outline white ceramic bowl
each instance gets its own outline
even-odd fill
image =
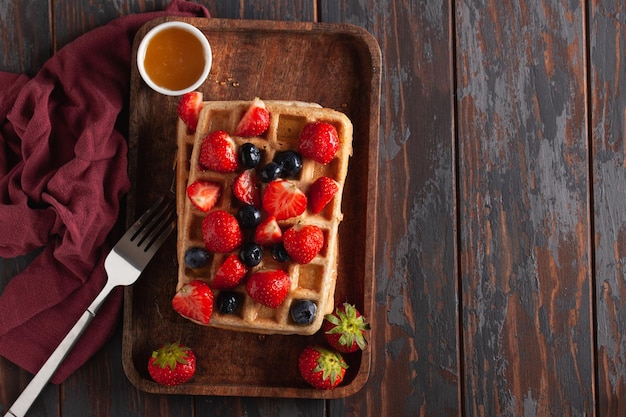
[[[172,21],[160,24],[151,29],[144,37],[140,43],[137,53],[137,64],[139,72],[143,80],[154,90],[162,94],[172,96],[179,96],[195,90],[202,85],[208,76],[212,65],[212,51],[209,42],[202,32],[196,27],[187,23],[179,21]],[[205,62],[203,71],[198,79],[192,85],[180,90],[171,90],[158,85],[153,81],[147,73],[144,64],[147,49],[150,42],[156,35],[164,30],[171,28],[178,28],[187,31],[199,40],[202,46],[204,53],[204,58]]]

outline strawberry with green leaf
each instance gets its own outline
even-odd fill
[[[195,373],[196,365],[196,357],[193,351],[189,348],[178,343],[167,343],[153,352],[148,362],[148,371],[153,380],[159,384],[167,386],[172,386],[184,383],[191,379]]]
[[[298,362],[298,367],[301,375],[305,381],[315,388],[325,390],[334,388],[343,381],[348,366],[339,352],[316,345],[312,345],[306,347],[300,355]]]
[[[341,352],[348,353],[365,349],[367,346],[367,342],[364,336],[364,332],[370,329],[370,325],[356,308],[353,304],[346,303],[336,307],[333,313],[326,315],[323,322],[322,331],[327,343],[335,349]]]

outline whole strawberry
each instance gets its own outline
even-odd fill
[[[283,236],[283,243],[288,255],[296,262],[300,264],[306,264],[312,261],[322,248],[324,244],[324,234],[318,226],[314,225],[310,225],[296,224],[286,231]]]
[[[263,270],[252,274],[248,279],[246,286],[247,291],[250,297],[261,304],[271,308],[276,308],[284,301],[291,288],[291,280],[288,274],[281,270]]]
[[[304,157],[312,159],[322,164],[328,164],[334,158],[339,146],[338,134],[336,128],[332,125],[328,123],[319,121],[305,125],[301,133],[299,140],[299,150]]]
[[[202,223],[202,233],[206,249],[211,252],[226,253],[233,251],[243,243],[243,234],[236,218],[231,214],[223,210],[216,210],[209,213],[204,219]]]
[[[181,315],[197,323],[205,325],[209,323],[213,310],[213,294],[210,288],[205,282],[198,280],[193,280],[180,288],[176,293],[172,299],[172,308]]]
[[[161,385],[172,386],[184,383],[191,379],[195,373],[196,365],[196,357],[193,351],[189,348],[178,343],[169,343],[162,346],[153,352],[148,362],[148,371],[153,380]]]
[[[300,373],[304,380],[316,389],[333,389],[343,381],[348,366],[340,353],[320,346],[315,345],[313,346],[307,346],[299,356],[298,365]]]
[[[370,330],[370,326],[355,306],[345,302],[344,304],[335,308],[334,312],[325,316],[322,331],[328,344],[340,352],[349,353],[365,349],[368,344],[364,336],[364,331]]]

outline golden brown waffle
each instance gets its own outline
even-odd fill
[[[297,102],[265,101],[271,120],[269,128],[261,137],[247,138],[232,136],[238,147],[246,142],[253,142],[262,152],[261,167],[270,162],[277,151],[297,150],[299,136],[304,124],[316,121],[324,121],[333,124],[338,130],[340,147],[334,159],[326,166],[308,159],[303,159],[303,167],[299,177],[293,180],[303,192],[307,193],[309,187],[319,176],[329,176],[338,182],[339,190],[331,202],[317,215],[306,210],[301,216],[278,222],[283,232],[295,223],[314,224],[321,228],[325,237],[325,244],[320,253],[309,264],[299,265],[293,262],[279,263],[265,250],[261,264],[251,269],[250,273],[260,269],[283,269],[290,275],[292,283],[291,290],[284,302],[276,310],[264,306],[251,299],[246,293],[245,280],[233,290],[243,295],[243,302],[238,311],[232,314],[223,314],[215,307],[209,326],[267,334],[313,334],[320,328],[324,315],[333,311],[338,247],[338,227],[342,219],[341,205],[343,188],[347,172],[349,158],[352,153],[352,124],[344,114],[334,110]],[[224,130],[232,134],[243,114],[250,105],[250,101],[224,101],[220,102],[204,102],[196,132],[192,135],[179,118],[177,129],[178,143],[177,172],[178,248],[179,273],[177,289],[195,279],[203,280],[210,285],[217,268],[229,254],[213,254],[207,266],[193,270],[185,266],[184,255],[189,247],[204,247],[201,229],[202,220],[206,214],[196,208],[187,198],[186,187],[197,179],[222,183],[222,194],[213,210],[222,209],[234,214],[241,205],[232,194],[231,186],[238,173],[224,174],[201,169],[198,163],[199,149],[203,138],[212,131]],[[290,309],[292,302],[304,299],[314,301],[317,305],[317,315],[310,325],[300,325],[291,320]],[[216,299],[219,291],[213,289]]]

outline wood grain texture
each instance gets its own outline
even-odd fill
[[[596,252],[595,256],[597,321],[598,416],[617,416],[626,414],[624,395],[626,388],[626,352],[624,348],[626,297],[626,272],[624,261],[626,254],[626,211],[623,203],[626,192],[626,161],[625,157],[626,125],[626,19],[626,5],[623,1],[597,0],[591,2],[589,20],[590,80],[593,169],[594,237]]]
[[[591,415],[594,411],[590,222],[585,84],[584,2],[546,2],[529,0],[518,2],[457,2],[457,67],[461,264],[464,383],[464,411],[469,416],[502,415],[533,415],[548,416]]]

